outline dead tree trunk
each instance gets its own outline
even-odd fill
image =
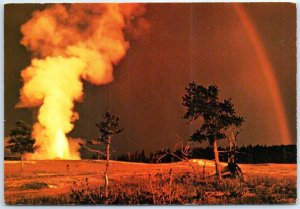
[[[218,153],[217,140],[215,139],[213,144],[213,148],[214,152],[215,162],[216,174],[219,180],[222,180],[220,169],[219,155]]]
[[[24,167],[24,163],[23,154],[21,156],[21,172],[22,172]]]
[[[203,179],[206,179],[206,174],[205,170],[206,162],[205,160],[202,171],[203,175]]]
[[[108,186],[109,182],[108,175],[109,167],[110,153],[110,149],[111,137],[109,136],[107,141],[106,152],[106,162],[105,177],[105,204],[108,205]]]

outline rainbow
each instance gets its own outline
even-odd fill
[[[238,16],[242,26],[246,33],[248,38],[256,53],[258,61],[261,65],[262,73],[269,89],[274,105],[275,110],[278,120],[281,136],[284,144],[288,144],[292,143],[292,142],[288,125],[286,114],[282,100],[281,95],[277,81],[274,73],[274,69],[266,52],[266,50],[262,41],[258,34],[254,24],[252,22],[246,10],[242,4],[232,4],[235,11]]]

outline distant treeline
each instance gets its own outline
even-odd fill
[[[261,145],[249,145],[247,146],[242,146],[237,148],[236,159],[237,163],[255,164],[262,163],[297,163],[297,152],[296,145],[275,145],[271,146]],[[146,155],[144,150],[139,152],[137,151],[133,153],[128,152],[117,157],[113,157],[112,159],[121,161],[132,162],[155,163],[162,163],[177,162],[181,160],[179,159],[190,158],[208,159],[213,160],[214,158],[213,151],[212,147],[207,147],[205,148],[199,147],[192,149],[189,156],[184,156],[180,149],[179,149],[174,152],[169,149],[165,149],[152,152],[148,155]],[[220,155],[220,161],[227,162],[227,155],[223,151],[227,150],[219,146]],[[20,160],[20,157],[16,156],[5,156],[4,159],[7,160]],[[106,159],[102,156],[98,157],[94,155],[90,158],[95,159]],[[83,160],[87,158],[82,156]]]
[[[242,146],[237,148],[236,158],[236,162],[239,163],[253,164],[262,163],[297,163],[297,154],[296,145],[275,145],[271,146],[261,145],[249,145],[247,146]],[[186,157],[182,153],[179,149],[173,152],[169,149],[157,150],[159,151],[152,152],[147,156],[145,155],[145,151],[123,154],[114,159],[121,161],[133,162],[156,163],[163,163],[176,162]],[[188,158],[214,159],[212,147],[201,148],[200,146],[196,148],[192,149]],[[221,152],[226,150],[221,147],[219,148],[220,154],[220,160],[227,163],[227,157],[226,153]],[[169,154],[174,153],[175,155]]]

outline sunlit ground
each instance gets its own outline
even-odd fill
[[[62,160],[48,160],[44,161],[27,161],[24,166],[24,170],[20,172],[21,167],[19,161],[6,161],[4,166],[5,170],[5,203],[11,203],[21,198],[26,199],[48,196],[69,195],[71,188],[76,189],[73,182],[81,182],[88,178],[90,187],[98,187],[104,184],[103,173],[105,169],[105,161],[87,160],[72,161]],[[131,183],[133,179],[148,179],[150,174],[153,176],[159,173],[167,176],[171,168],[174,175],[188,172],[193,173],[197,172],[202,175],[204,162],[206,162],[205,167],[205,172],[207,176],[213,174],[215,169],[213,161],[207,160],[190,160],[189,163],[185,162],[158,164],[130,163],[125,162],[111,161],[109,176],[111,185],[115,182]],[[292,181],[296,183],[296,164],[259,164],[255,165],[245,164],[241,164],[240,167],[246,175],[246,179],[260,178],[274,178]],[[221,164],[224,166],[227,164]]]

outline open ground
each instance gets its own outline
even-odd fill
[[[5,161],[4,167],[5,179],[5,203],[10,204],[20,203],[39,204],[36,202],[30,202],[30,199],[58,197],[68,197],[72,189],[76,191],[82,189],[82,183],[88,179],[89,188],[98,188],[104,185],[104,180],[103,175],[105,168],[105,161],[99,160],[80,160],[76,161],[66,160],[45,160],[43,161],[26,161],[22,173],[19,161]],[[129,186],[136,183],[142,185],[139,181],[144,181],[145,184],[149,184],[149,178],[154,178],[158,175],[165,176],[168,184],[173,179],[169,178],[171,169],[174,182],[178,176],[189,174],[198,174],[202,180],[205,175],[207,180],[214,181],[216,179],[211,179],[210,175],[214,174],[214,161],[192,159],[188,161],[173,163],[152,164],[111,161],[109,173],[110,185]],[[286,203],[295,203],[296,199],[296,164],[239,164],[244,173],[247,181],[252,181],[254,187],[258,187],[268,189],[268,184],[275,186],[280,185],[269,192],[276,192],[281,194],[279,200],[276,194],[261,194],[274,196],[274,201]],[[246,194],[250,197],[255,197],[257,190]],[[224,195],[224,191],[215,196],[220,196]],[[223,162],[221,166],[227,166]],[[231,186],[229,190],[235,189]],[[215,204],[220,202],[211,202]],[[254,179],[257,182],[253,183]]]

